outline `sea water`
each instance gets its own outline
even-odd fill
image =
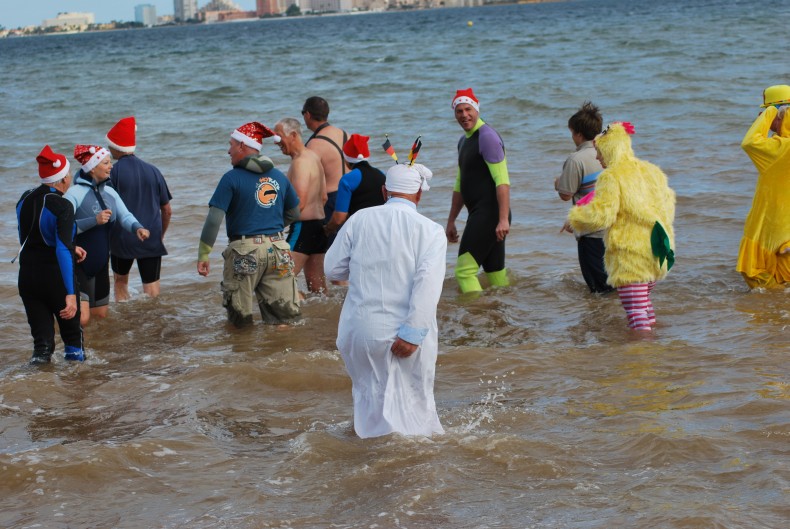
[[[67,365],[59,353],[48,367],[27,367],[33,343],[16,287],[17,264],[0,264],[0,527],[226,528],[561,528],[662,527],[783,528],[790,523],[787,474],[790,421],[787,361],[790,297],[783,291],[749,291],[734,266],[757,172],[738,144],[759,110],[765,86],[790,83],[786,46],[790,4],[724,0],[639,2],[607,0],[272,20],[0,40],[0,180],[5,186],[0,249],[7,262],[19,249],[14,205],[23,191],[38,184],[35,156],[45,143],[70,156],[76,143],[104,144],[106,131],[122,116],[138,117],[138,155],[162,169],[174,197],[159,299],[145,300],[136,270],[131,271],[132,301],[110,305],[110,316],[86,328],[87,362]],[[229,132],[245,122],[297,117],[305,98],[319,94],[330,102],[332,124],[371,137],[372,164],[385,170],[393,162],[379,147],[386,133],[402,159],[418,134],[424,143],[418,159],[436,174],[419,209],[444,226],[456,170],[456,145],[461,132],[449,106],[456,89],[473,87],[480,100],[481,116],[504,137],[510,173],[513,225],[507,244],[511,286],[468,299],[459,295],[451,272],[458,247],[449,245],[445,286],[438,310],[440,349],[434,394],[446,434],[429,439],[392,436],[362,441],[353,434],[351,386],[334,341],[343,292],[335,288],[327,299],[307,298],[302,325],[281,330],[257,325],[238,331],[226,324],[219,288],[225,235],[217,241],[207,279],[196,274],[197,244],[211,193],[228,164]],[[677,195],[675,268],[653,293],[659,324],[649,337],[630,332],[616,296],[591,296],[580,275],[573,236],[559,233],[568,210],[552,187],[566,157],[574,150],[566,121],[586,99],[599,105],[606,121],[632,121],[635,154],[662,167]],[[291,161],[270,143],[262,149],[284,170]]]

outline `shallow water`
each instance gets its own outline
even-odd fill
[[[787,452],[790,423],[787,362],[790,297],[785,291],[750,292],[733,268],[757,173],[739,146],[768,85],[790,82],[781,44],[790,6],[772,4],[770,18],[760,2],[713,0],[693,3],[578,2],[268,21],[0,41],[1,178],[6,188],[0,248],[9,261],[17,249],[14,203],[36,181],[34,157],[45,142],[66,153],[77,143],[100,143],[109,127],[122,115],[138,116],[138,155],[162,168],[175,197],[160,299],[147,300],[133,271],[133,301],[111,305],[111,317],[86,329],[89,359],[81,366],[58,359],[44,369],[27,367],[32,342],[16,287],[16,265],[0,263],[0,333],[0,527],[237,528],[436,528],[785,527],[789,525]],[[304,303],[304,324],[280,330],[259,326],[239,331],[228,326],[219,303],[220,236],[208,279],[196,275],[194,261],[207,201],[227,163],[228,132],[252,118],[268,123],[299,112],[304,98],[319,93],[331,102],[333,123],[372,137],[374,166],[388,167],[388,157],[376,148],[386,132],[401,156],[422,133],[421,160],[437,174],[420,208],[443,225],[449,208],[459,130],[449,107],[454,90],[472,85],[481,100],[481,113],[505,138],[513,188],[513,229],[507,245],[513,286],[470,299],[458,295],[451,272],[457,248],[449,246],[447,279],[439,308],[440,350],[435,394],[446,434],[429,439],[394,436],[362,441],[352,433],[351,386],[334,343],[343,291]],[[636,124],[636,154],[663,167],[678,195],[676,267],[653,294],[660,325],[648,339],[629,332],[617,298],[588,295],[577,266],[573,238],[558,234],[568,207],[553,192],[553,182],[572,147],[565,122],[585,98],[600,104],[606,120],[629,120]],[[269,145],[264,151],[285,167],[288,160]]]

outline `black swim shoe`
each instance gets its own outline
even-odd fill
[[[31,365],[38,365],[49,364],[51,361],[51,355],[36,354],[34,353],[29,363]]]

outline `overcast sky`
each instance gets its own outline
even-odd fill
[[[165,15],[172,15],[174,11],[174,5],[173,0],[0,0],[0,25],[9,28],[14,28],[40,24],[44,19],[53,18],[60,12],[93,12],[97,23],[109,22],[113,20],[124,21],[134,21],[134,6],[142,4],[149,4],[154,5],[158,16]],[[234,0],[243,10],[255,10],[255,0]],[[207,4],[210,0],[198,0],[198,8]]]

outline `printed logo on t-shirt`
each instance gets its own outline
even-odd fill
[[[280,187],[277,181],[268,177],[262,177],[259,181],[256,190],[256,199],[259,205],[265,208],[271,208],[276,202]]]

